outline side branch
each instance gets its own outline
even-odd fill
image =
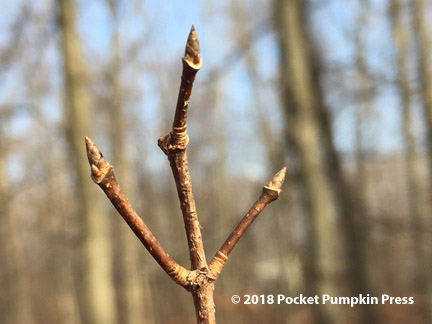
[[[229,255],[245,232],[265,207],[270,203],[278,198],[286,175],[286,167],[285,167],[279,171],[267,185],[263,187],[263,191],[261,195],[240,222],[220,248],[212,260],[209,266],[210,271],[214,274],[215,278],[219,275]]]
[[[171,258],[161,245],[130,204],[127,198],[122,191],[115,177],[113,168],[106,160],[100,151],[90,138],[85,138],[88,159],[91,167],[91,176],[93,180],[105,193],[113,205],[126,222],[153,257],[168,275],[176,282],[186,288],[190,285],[187,276],[191,273]]]
[[[207,268],[204,248],[202,240],[201,231],[196,209],[188,166],[186,150],[188,142],[187,127],[187,112],[194,82],[196,74],[202,65],[199,44],[194,26],[192,26],[187,42],[185,52],[183,59],[183,70],[172,130],[166,135],[159,138],[158,145],[168,157],[176,185],[179,199],[184,221],[190,255],[192,270]]]

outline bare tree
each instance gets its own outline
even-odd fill
[[[28,275],[26,261],[24,257],[24,247],[19,235],[19,229],[16,218],[12,209],[12,201],[14,197],[13,186],[7,167],[7,160],[9,155],[13,150],[12,139],[8,137],[7,125],[20,113],[25,110],[20,106],[2,102],[0,106],[0,226],[0,258],[4,261],[0,269],[0,315],[0,322],[5,324],[20,323],[34,323],[34,313],[32,309],[32,297],[28,281]],[[14,64],[17,57],[21,57],[23,48],[23,33],[32,20],[32,12],[27,3],[23,3],[9,27],[9,34],[4,33],[7,39],[0,48],[0,80],[2,87],[6,75],[5,72]]]
[[[91,182],[88,178],[88,168],[85,162],[85,152],[80,144],[84,135],[91,130],[90,117],[91,106],[87,88],[85,68],[82,56],[80,43],[75,24],[75,5],[73,0],[58,0],[59,14],[62,36],[62,48],[63,60],[66,114],[67,118],[67,135],[71,160],[74,164],[76,172],[75,179],[76,179],[77,215],[82,228],[82,234],[79,259],[83,266],[78,269],[80,273],[81,290],[79,296],[81,316],[84,323],[88,324],[99,323],[113,323],[115,319],[114,294],[112,279],[112,268],[110,243],[107,238],[108,232],[108,220],[104,217],[98,197],[91,188]]]
[[[0,214],[0,258],[5,261],[0,270],[0,284],[2,287],[2,292],[0,298],[0,321],[5,324],[20,323],[33,323],[30,300],[31,295],[27,285],[25,266],[25,261],[22,254],[22,248],[17,232],[16,221],[13,219],[10,206],[11,193],[9,180],[7,175],[5,162],[8,150],[7,147],[7,136],[4,135],[3,124],[5,120],[4,116],[0,116]]]
[[[366,139],[364,128],[367,123],[372,111],[372,103],[373,97],[370,73],[367,66],[365,46],[363,40],[364,30],[367,25],[367,20],[370,13],[370,6],[369,1],[360,1],[361,5],[355,27],[353,38],[355,50],[355,67],[358,77],[358,94],[359,101],[356,106],[355,115],[355,141],[354,145],[355,163],[355,182],[353,190],[346,182],[342,173],[340,162],[336,163],[339,167],[337,173],[332,175],[339,179],[338,191],[339,203],[343,211],[344,229],[347,248],[347,258],[350,262],[350,280],[352,288],[352,293],[356,294],[363,293],[372,293],[372,288],[369,282],[368,263],[366,248],[369,244],[368,215],[366,196],[368,181],[368,173],[366,167],[366,150],[364,146]],[[357,309],[360,323],[377,323],[377,317],[375,310],[364,306],[361,306]]]
[[[116,294],[118,322],[126,324],[134,324],[143,323],[144,317],[151,323],[151,311],[142,305],[146,292],[151,289],[140,273],[139,255],[135,239],[130,235],[126,226],[122,226],[120,219],[114,217],[111,219],[112,231],[112,235],[117,238],[116,243],[113,247],[113,260],[114,282]],[[124,62],[121,51],[122,46],[120,32],[121,15],[120,11],[122,2],[115,0],[109,0],[108,3],[112,18],[113,31],[111,43],[111,50],[112,56],[110,64],[110,72],[108,73],[110,89],[108,101],[108,105],[110,109],[110,119],[109,135],[111,147],[112,160],[119,170],[118,176],[126,184],[130,183],[131,175],[128,166],[128,161],[126,157],[126,151],[125,142],[127,134],[127,117],[125,113],[124,86],[121,73],[123,68]],[[128,186],[125,186],[125,191],[128,191]]]
[[[274,139],[276,131],[274,130],[266,110],[266,94],[261,90],[265,85],[257,68],[257,59],[254,47],[254,44],[257,40],[256,34],[258,29],[263,27],[262,25],[252,26],[247,25],[248,18],[245,12],[245,7],[239,2],[232,2],[231,7],[233,18],[236,24],[234,31],[234,35],[238,49],[244,58],[246,68],[252,88],[256,125],[256,130],[262,139],[267,155],[267,161],[271,167],[283,161],[283,150],[280,150],[282,143],[275,141]]]
[[[286,169],[280,170],[264,188],[260,197],[253,205],[215,255],[211,262],[207,264],[199,222],[194,199],[187,161],[186,149],[189,141],[186,120],[195,75],[202,66],[202,62],[198,39],[193,25],[187,42],[184,57],[182,79],[175,114],[172,131],[166,135],[159,138],[158,145],[167,156],[169,161],[176,184],[185,227],[191,263],[191,270],[186,269],[171,258],[131,206],[122,191],[115,177],[113,168],[105,159],[99,150],[90,139],[86,137],[87,152],[93,180],[100,186],[117,210],[161,267],[175,282],[183,287],[192,294],[196,312],[197,324],[209,324],[216,323],[213,296],[215,282],[234,247],[254,220],[268,204],[278,198],[285,177]]]
[[[339,156],[333,142],[333,132],[331,126],[331,118],[325,105],[320,84],[321,72],[321,63],[308,34],[307,26],[306,3],[300,0],[279,0],[275,6],[277,26],[282,55],[281,70],[282,101],[286,118],[287,141],[290,147],[295,148],[299,161],[300,176],[305,193],[305,205],[310,218],[307,225],[309,249],[306,272],[312,285],[309,290],[321,292],[330,291],[335,294],[340,294],[348,287],[350,292],[354,294],[367,290],[365,263],[363,252],[360,222],[360,206],[354,197],[343,172]],[[344,313],[333,307],[322,305],[317,309],[316,321],[320,323],[330,322],[334,323],[345,322]],[[342,283],[334,279],[344,274],[344,260],[348,261],[349,282]],[[362,322],[370,322],[370,310],[363,310],[359,313],[363,318]],[[340,217],[335,216],[340,212]]]
[[[423,290],[425,280],[427,280],[427,273],[428,269],[423,265],[424,256],[422,244],[423,244],[423,235],[422,224],[427,214],[426,207],[427,207],[425,193],[421,185],[421,175],[419,171],[419,155],[417,151],[411,111],[412,93],[409,82],[408,59],[408,50],[410,44],[408,30],[403,22],[403,5],[400,0],[392,0],[389,6],[389,11],[393,32],[393,37],[396,48],[396,57],[398,69],[398,86],[401,99],[402,111],[402,127],[405,144],[405,160],[407,172],[408,184],[408,193],[412,222],[414,249],[414,253],[416,257],[416,284],[419,291]]]
[[[425,11],[426,8],[424,0],[412,0],[414,29],[416,32],[416,39],[418,46],[418,74],[420,81],[420,89],[426,125],[427,135],[427,149],[429,169],[430,179],[432,179],[432,74],[431,70],[432,60],[431,53],[432,49],[431,42],[431,36],[428,29]],[[425,257],[424,264],[425,269],[430,269],[432,264],[431,261],[432,251],[430,247],[432,243],[432,237],[431,233],[432,225],[431,221],[424,218],[423,227],[427,230],[424,232],[422,244],[424,248]],[[426,277],[425,290],[427,300],[428,310],[427,318],[432,321],[432,280],[429,275]],[[429,195],[432,191],[429,188]],[[432,183],[430,180],[428,184]]]

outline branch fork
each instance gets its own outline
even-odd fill
[[[262,193],[219,249],[209,264],[207,264],[199,221],[196,209],[188,165],[186,152],[189,139],[187,132],[187,115],[192,89],[196,74],[202,65],[199,42],[193,25],[186,44],[185,54],[182,60],[183,68],[180,86],[172,130],[167,134],[159,138],[158,144],[169,160],[176,185],[185,226],[186,235],[190,252],[191,270],[187,269],[172,259],[133,208],[122,191],[114,175],[114,169],[106,160],[100,151],[90,138],[85,138],[88,158],[91,170],[91,176],[94,182],[99,185],[114,206],[149,252],[167,274],[177,283],[192,293],[198,324],[216,323],[213,296],[214,284],[230,254],[247,229],[266,206],[279,197],[286,173],[286,168],[281,169],[263,189]]]

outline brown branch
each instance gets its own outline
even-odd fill
[[[198,39],[193,25],[188,39],[183,60],[183,70],[172,130],[166,135],[159,138],[158,145],[168,157],[175,181],[184,221],[189,248],[192,270],[188,270],[177,263],[168,255],[142,220],[131,206],[116,180],[113,167],[105,160],[102,154],[92,141],[86,137],[87,154],[91,169],[91,174],[94,182],[100,186],[114,206],[157,262],[172,279],[192,293],[196,312],[198,324],[212,324],[216,322],[213,296],[214,284],[232,250],[254,220],[267,205],[278,198],[285,178],[286,168],[281,169],[264,188],[261,195],[231,234],[216,254],[209,266],[206,261],[201,232],[196,209],[188,166],[186,150],[188,144],[187,125],[187,112],[195,76],[202,64]]]
[[[192,270],[207,268],[199,221],[197,214],[188,167],[186,149],[188,143],[187,126],[186,121],[189,102],[196,73],[201,68],[202,64],[198,39],[193,25],[187,41],[185,52],[183,59],[183,68],[180,88],[176,108],[172,131],[168,134],[159,138],[158,145],[167,156],[173,173],[177,189],[184,221],[190,254]]]
[[[178,98],[173,126],[173,130],[186,127],[187,111],[194,81],[196,73],[198,72],[202,65],[202,59],[201,59],[199,42],[197,36],[194,26],[192,26],[186,45],[185,54],[182,60],[183,66],[182,80]]]
[[[114,169],[106,160],[100,151],[90,138],[86,137],[85,139],[87,151],[87,155],[91,169],[91,176],[94,182],[100,186],[116,209],[153,257],[168,275],[176,282],[186,288],[189,287],[188,275],[191,273],[171,258],[161,245],[130,204],[127,198],[123,193],[114,175]]]
[[[267,205],[278,198],[286,175],[286,166],[279,171],[267,185],[263,187],[263,191],[261,195],[240,222],[220,248],[212,260],[209,266],[210,271],[214,274],[215,278],[219,275],[229,255],[245,232],[256,218]]]

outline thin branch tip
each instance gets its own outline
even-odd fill
[[[192,25],[191,31],[190,31],[186,45],[184,59],[190,66],[196,69],[199,69],[202,65],[202,61],[200,51],[200,47],[198,37],[194,25]]]
[[[85,140],[87,151],[89,150],[89,146],[94,145],[94,142],[87,136],[85,136]]]
[[[90,165],[97,165],[101,158],[103,158],[103,155],[95,144],[90,138],[86,136],[85,138],[87,153],[87,155]]]
[[[263,188],[263,192],[256,202],[252,206],[226,240],[213,258],[209,266],[210,269],[217,278],[227,260],[229,255],[245,232],[266,206],[278,198],[286,175],[286,166],[276,173],[270,182]]]
[[[108,172],[111,166],[106,160],[101,152],[94,142],[88,137],[86,135],[85,139],[87,152],[87,155],[91,170],[91,176],[95,183],[99,184],[104,178]]]
[[[282,186],[285,180],[286,174],[286,167],[283,167],[281,170],[276,173],[272,179],[265,187],[266,188],[280,192],[282,188]]]
[[[91,173],[91,177],[96,184],[104,191],[108,198],[135,234],[154,258],[169,276],[176,282],[186,288],[189,284],[187,278],[189,271],[173,260],[160,244],[149,229],[130,204],[127,198],[122,191],[114,175],[114,169],[103,156],[99,149],[90,138],[86,136],[85,139],[87,154],[90,165]]]

